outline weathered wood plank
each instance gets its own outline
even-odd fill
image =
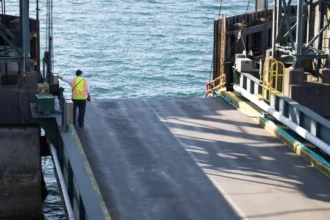
[[[218,42],[217,38],[218,32],[218,24],[219,20],[215,20],[214,23],[214,30],[213,34],[214,32],[213,48],[213,59],[212,63],[213,69],[213,79],[216,78],[217,72],[217,53],[218,47],[217,42]]]
[[[219,69],[220,67],[220,72],[219,76],[223,74],[225,74],[224,68],[224,64],[226,60],[226,47],[224,46],[221,47],[220,58],[220,64]],[[226,45],[226,33],[227,31],[226,22],[222,22],[221,35],[221,45]],[[223,14],[222,21],[226,21],[226,16],[224,15]]]

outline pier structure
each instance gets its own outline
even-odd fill
[[[222,97],[204,98],[140,99],[112,100],[95,100],[87,106],[86,124],[84,128],[75,128],[72,124],[71,114],[67,111],[72,105],[70,100],[64,102],[64,111],[68,114],[64,122],[61,114],[53,114],[46,117],[36,114],[34,116],[45,130],[52,148],[56,148],[56,156],[59,165],[55,167],[63,178],[62,187],[68,192],[65,207],[69,208],[68,216],[73,216],[77,219],[216,219],[264,218],[271,216],[286,219],[296,218],[306,219],[314,216],[319,219],[326,219],[330,205],[327,195],[330,195],[328,173],[328,167],[313,158],[304,157],[307,161],[295,154],[294,149],[301,150],[301,156],[305,151],[297,143],[306,143],[304,139],[289,131],[286,136],[281,133],[280,125],[275,125],[248,103],[231,92],[224,92]],[[263,121],[268,131],[258,124],[256,119]],[[320,171],[309,165],[314,162]],[[272,135],[269,131],[276,133],[279,138]]]
[[[293,88],[301,73],[300,67],[305,65],[305,60],[283,50],[285,34],[276,46],[272,57],[273,9],[263,8],[255,12],[231,17],[224,16],[215,22],[213,81],[207,83],[206,98],[138,99],[112,100],[94,100],[87,105],[86,126],[82,129],[73,127],[71,118],[72,103],[59,94],[60,113],[47,116],[33,114],[45,130],[48,138],[56,149],[59,163],[58,170],[63,173],[63,187],[68,193],[68,216],[74,216],[78,219],[125,219],[246,219],[258,218],[305,219],[313,217],[326,220],[329,213],[328,188],[330,173],[328,160],[330,140],[330,123],[320,114],[298,102],[285,92],[286,87]],[[281,19],[293,25],[297,20],[298,7],[282,2],[289,15],[281,13]],[[315,82],[315,86],[319,88],[328,86],[323,82]],[[304,79],[298,82],[306,84],[311,82]],[[304,77],[310,78],[312,73],[305,73]],[[324,57],[313,57],[322,61]],[[245,61],[237,64],[238,59]],[[291,80],[288,85],[286,76]]]
[[[88,103],[85,128],[77,128],[72,124],[72,99],[64,97],[64,89],[59,86],[57,76],[53,71],[52,0],[47,5],[47,46],[42,62],[44,69],[40,71],[39,59],[35,64],[33,57],[39,58],[39,30],[38,17],[26,21],[29,1],[20,0],[20,24],[25,25],[16,32],[4,24],[7,29],[0,29],[0,35],[6,43],[6,48],[17,47],[22,54],[17,57],[18,67],[16,73],[19,84],[2,85],[0,92],[6,99],[2,99],[0,139],[0,202],[0,219],[23,218],[38,219],[41,212],[42,196],[42,176],[40,161],[41,155],[50,155],[54,162],[54,168],[65,210],[68,219],[126,219],[265,219],[270,218],[293,219],[328,219],[330,210],[329,167],[330,124],[323,113],[313,109],[314,105],[301,103],[294,95],[296,86],[303,88],[315,86],[315,90],[307,90],[306,100],[314,94],[314,100],[321,99],[320,91],[327,86],[323,67],[328,61],[320,52],[326,44],[321,43],[318,50],[308,49],[313,59],[306,59],[303,50],[315,44],[317,35],[311,32],[318,24],[313,17],[319,4],[321,19],[325,15],[321,3],[309,1],[305,7],[300,0],[297,7],[283,0],[272,9],[268,9],[265,1],[256,3],[256,12],[230,17],[223,16],[215,22],[213,80],[207,83],[206,98],[193,98],[94,100]],[[296,35],[302,22],[306,22],[306,10],[310,21],[315,21],[314,27],[309,23],[308,39]],[[8,84],[10,75],[5,64],[1,74]],[[318,37],[325,35],[327,26],[322,23],[318,27],[323,31]],[[304,66],[313,61],[311,71],[306,73]],[[14,33],[18,33],[18,41],[12,42]],[[307,42],[298,49],[298,42]],[[2,21],[7,19],[3,12]],[[9,57],[0,57],[8,61]]]
[[[244,72],[249,74],[259,80],[261,85],[263,80],[272,81],[267,73],[266,79],[262,79],[264,74],[268,67],[263,66],[268,57],[274,58],[284,64],[285,69],[280,71],[284,72],[283,84],[283,88],[280,89],[283,94],[320,115],[324,117],[330,117],[329,112],[330,99],[329,94],[330,90],[329,47],[329,39],[330,33],[328,17],[329,13],[329,2],[325,0],[317,1],[308,1],[298,0],[296,5],[292,5],[292,1],[288,0],[276,0],[273,4],[273,8],[267,8],[264,1],[256,1],[256,11],[240,15],[229,17],[224,15],[214,22],[213,80],[216,80],[215,87],[226,83],[226,88],[231,89],[234,82],[238,84],[239,72]],[[248,58],[252,60],[251,68],[240,71],[234,68],[237,54],[242,54],[245,50]]]
[[[0,1],[2,12],[0,16],[0,128],[0,219],[36,219],[41,217],[43,199],[45,195],[41,192],[44,185],[41,170],[41,146],[43,142],[40,133],[40,127],[32,117],[29,104],[31,102],[35,102],[35,96],[37,89],[37,85],[42,79],[39,69],[39,33],[38,20],[30,18],[29,13],[29,0],[20,0],[17,9],[19,16],[14,16],[6,14],[6,0]]]

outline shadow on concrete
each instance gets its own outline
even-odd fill
[[[113,219],[123,219],[127,220],[134,219],[189,219],[193,220],[206,219],[241,219],[238,213],[217,189],[206,175],[179,144],[176,138],[150,109],[143,100],[114,100],[103,102],[94,102],[88,106],[86,118],[85,129],[76,129],[79,136],[107,207]]]
[[[219,113],[219,111],[208,112],[208,115],[203,115],[190,113],[180,114],[171,114],[171,112],[159,110],[158,114],[163,117],[161,119],[176,136],[180,141],[184,147],[192,156],[209,177],[225,187],[235,199],[239,195],[255,195],[259,193],[267,197],[270,190],[273,194],[286,192],[287,196],[299,194],[296,198],[305,197],[304,201],[297,201],[296,207],[309,207],[322,201],[321,207],[326,204],[327,208],[318,208],[302,210],[293,208],[292,211],[286,211],[246,216],[250,218],[281,217],[281,215],[308,212],[330,212],[330,196],[329,179],[323,175],[304,160],[293,152],[290,149],[253,122],[244,115],[239,113],[229,105]],[[251,187],[251,190],[248,189],[244,190],[239,189],[235,193],[235,187]],[[284,210],[290,209],[291,205],[289,201],[288,203],[283,205]],[[220,99],[221,107],[226,104]],[[278,206],[275,199],[273,205]],[[315,204],[311,200],[317,201]]]

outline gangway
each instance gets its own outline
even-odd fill
[[[330,208],[330,197],[329,180],[300,157],[295,154],[279,140],[255,123],[250,118],[219,98],[174,98],[167,99],[94,100],[87,106],[86,127],[74,129],[70,125],[69,132],[59,131],[63,140],[62,157],[62,162],[69,184],[74,193],[70,193],[77,219],[96,219],[88,213],[90,204],[99,206],[98,219],[142,219],[260,219],[274,218],[289,219],[295,218],[307,219],[312,217],[318,219],[328,219]],[[85,181],[77,181],[83,177]]]

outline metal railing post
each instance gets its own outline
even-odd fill
[[[71,99],[65,99],[64,94],[63,96],[63,91],[61,91],[59,97],[60,106],[61,110],[62,125],[65,131],[68,131],[68,125],[73,123],[73,103]]]
[[[65,110],[66,108],[65,112],[66,130],[68,130],[68,125],[73,123],[73,103],[71,99],[65,99]]]

